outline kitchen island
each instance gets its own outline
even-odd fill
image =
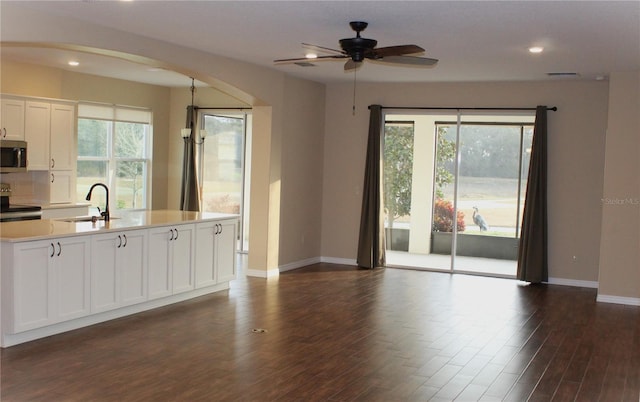
[[[0,223],[1,269],[0,297],[2,301],[0,322],[1,346],[5,347],[170,304],[230,288],[228,283],[236,277],[235,251],[238,229],[238,215],[167,210],[118,212],[108,221],[101,220],[93,221],[86,217]]]

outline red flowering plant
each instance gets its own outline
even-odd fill
[[[434,205],[433,224],[433,231],[444,232],[453,232],[453,217],[454,211],[452,201],[437,198]],[[457,211],[457,231],[461,232],[465,230],[464,213],[461,211]]]

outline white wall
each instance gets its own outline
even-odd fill
[[[640,72],[612,73],[610,80],[610,91],[605,165],[604,190],[601,204],[602,212],[602,226],[600,250],[600,271],[598,299],[603,301],[622,302],[628,304],[640,305],[640,85]]]

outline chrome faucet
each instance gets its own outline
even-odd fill
[[[101,217],[103,217],[105,221],[109,221],[110,219],[109,208],[109,192],[108,188],[105,184],[101,183],[96,183],[91,186],[91,187],[86,197],[87,201],[91,200],[91,195],[93,190],[96,186],[100,186],[104,188],[106,193],[106,203],[105,210],[101,212],[99,206],[98,209],[99,212]]]

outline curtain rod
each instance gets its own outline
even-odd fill
[[[252,110],[252,108],[234,107],[204,107],[194,106],[194,109],[199,110],[241,110],[239,111],[246,110]]]
[[[519,111],[535,111],[537,108],[518,108],[496,107],[395,107],[381,106],[381,109],[419,110],[496,110]],[[556,107],[547,107],[547,110],[553,111],[557,111],[559,109]],[[372,105],[368,107],[370,109]]]

